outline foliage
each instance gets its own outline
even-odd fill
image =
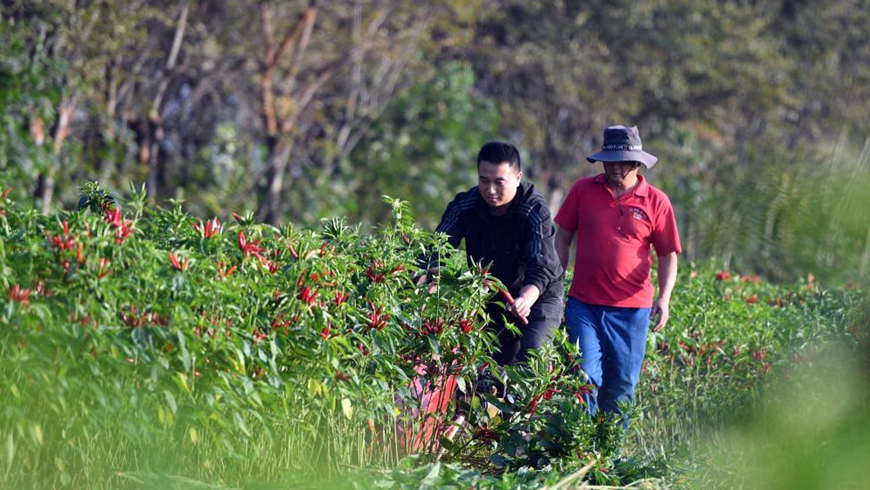
[[[424,228],[434,229],[437,224],[435,211],[444,207],[445,197],[467,189],[474,181],[477,150],[497,132],[499,117],[494,105],[488,101],[474,96],[475,75],[469,66],[459,63],[451,63],[437,69],[431,78],[417,80],[406,94],[401,95],[371,129],[345,163],[346,172],[353,173],[356,162],[364,162],[372,168],[369,177],[359,183],[352,194],[338,208],[363,221],[379,222],[384,219],[374,201],[377,195],[371,189],[389,189],[394,195],[406,196]],[[335,192],[336,197],[345,193]]]
[[[647,429],[639,431],[634,440],[636,447],[654,450],[659,441],[689,440],[711,426],[717,427],[732,420],[736,413],[752,413],[754,408],[764,397],[769,379],[785,376],[793,366],[812,365],[828,345],[856,347],[863,335],[858,327],[862,294],[853,290],[828,290],[812,275],[791,286],[774,286],[761,280],[757,275],[741,275],[724,270],[716,270],[705,264],[690,263],[684,266],[674,294],[675,302],[666,332],[649,335],[647,354],[638,391],[638,404],[641,408],[641,425],[649,424]]]
[[[788,488],[807,475],[824,486],[824,482],[852,482],[864,467],[848,455],[848,441],[858,441],[861,435],[849,433],[847,427],[865,430],[867,376],[854,371],[852,359],[859,356],[870,340],[865,314],[866,298],[860,290],[827,290],[812,276],[790,286],[775,286],[754,275],[743,275],[719,268],[713,263],[689,263],[682,266],[673,297],[670,320],[664,333],[650,335],[627,444],[622,448],[623,459],[582,467],[597,455],[591,452],[577,460],[568,455],[541,470],[525,465],[514,471],[486,476],[463,472],[461,467],[429,466],[414,471],[413,476],[394,475],[385,481],[408,488],[424,487],[416,483],[430,474],[437,475],[439,488],[536,488],[592,482],[605,485],[644,485],[649,488],[754,488],[760,480],[771,488]],[[825,467],[843,468],[844,475],[829,474]],[[833,412],[828,409],[832,397],[842,401]],[[834,446],[822,454],[818,449],[830,443]],[[788,453],[794,444],[802,450],[797,454]],[[790,461],[805,461],[799,466],[790,465]],[[535,379],[547,379],[545,372]]]
[[[867,478],[863,461],[870,448],[870,391],[867,384],[866,369],[862,372],[851,349],[829,348],[818,350],[815,362],[789,367],[789,378],[780,379],[771,386],[757,413],[708,436],[711,442],[700,459],[704,465],[695,469],[692,476],[697,488],[866,488]]]
[[[456,47],[457,56],[469,60],[477,73],[482,95],[498,103],[504,133],[519,135],[518,144],[529,152],[533,163],[528,175],[537,180],[556,208],[575,179],[601,170],[583,159],[598,148],[603,128],[611,124],[637,124],[641,128],[645,149],[660,157],[658,166],[645,175],[672,197],[686,252],[690,258],[723,258],[733,267],[763,274],[766,279],[791,282],[811,272],[826,280],[866,282],[869,218],[866,206],[828,207],[807,196],[838,196],[842,188],[821,173],[859,181],[866,178],[867,118],[855,117],[855,101],[865,100],[868,88],[868,42],[854,38],[867,22],[867,1],[770,2],[688,1],[647,0],[642,2],[556,2],[511,0],[491,3],[475,25],[475,43]],[[839,212],[849,213],[849,225],[840,226]]]
[[[408,200],[425,227],[437,220],[445,199],[460,188],[464,171],[482,140],[501,138],[515,142],[524,153],[525,176],[539,185],[555,210],[573,180],[597,170],[582,160],[598,146],[603,125],[619,122],[640,125],[646,146],[662,163],[647,176],[672,196],[689,258],[721,258],[731,266],[777,281],[794,281],[810,272],[825,280],[864,282],[868,276],[868,215],[857,199],[844,216],[837,183],[817,175],[820,167],[855,183],[865,177],[867,122],[861,108],[870,88],[867,0],[741,2],[723,1],[564,2],[476,0],[472,2],[259,2],[256,9],[241,1],[64,2],[42,0],[7,2],[0,21],[3,117],[0,135],[0,166],[18,199],[52,200],[60,210],[76,203],[76,182],[98,180],[117,192],[129,181],[147,181],[150,199],[185,199],[188,213],[218,215],[224,202],[270,215],[269,223],[288,221],[311,226],[323,217],[346,216],[351,222],[378,223],[389,216],[376,197],[386,193]],[[816,193],[821,179],[826,197],[822,205],[798,197]],[[317,12],[312,24],[298,23],[308,8]],[[280,132],[269,130],[269,109],[281,124]],[[277,62],[275,50],[286,38],[287,49]],[[55,181],[53,194],[47,194],[49,176]]]
[[[308,479],[332,475],[347,465],[390,466],[409,451],[435,454],[441,425],[454,415],[450,405],[434,411],[424,396],[451,377],[474,401],[470,429],[492,421],[474,413],[485,410],[472,385],[495,342],[493,333],[483,329],[482,304],[493,293],[490,276],[480,270],[468,270],[462,253],[447,246],[443,236],[432,236],[415,228],[406,203],[392,199],[393,222],[369,236],[339,220],[324,221],[320,233],[253,224],[251,216],[235,216],[235,223],[195,219],[181,211],[179,202],[170,210],[146,205],[142,188],[125,204],[95,184],[86,184],[81,209],[47,218],[5,196],[0,217],[0,269],[4,294],[0,300],[2,393],[0,433],[6,449],[0,464],[4,486],[116,486],[160,473],[225,483],[252,480]],[[512,374],[520,402],[512,413],[511,431],[521,424],[537,432],[544,420],[528,402],[543,391],[540,363],[534,372]],[[430,285],[414,279],[418,255],[436,252],[446,261]],[[576,405],[573,431],[583,432],[580,402],[567,396],[558,406]],[[539,414],[554,412],[557,400],[540,400]],[[473,457],[486,459],[496,449],[479,445]],[[456,461],[472,455],[467,449]]]
[[[348,466],[359,467],[352,477],[359,485],[408,486],[415,483],[448,487],[467,483],[486,488],[534,487],[569,480],[614,485],[655,477],[665,485],[685,477],[674,451],[682,445],[701,449],[706,428],[727,423],[735,413],[753,413],[768,381],[785,375],[788,364],[811,363],[826,344],[854,346],[866,335],[858,326],[859,292],[825,290],[814,277],[792,286],[776,286],[693,262],[682,270],[667,332],[652,335],[624,460],[619,460],[622,436],[608,417],[590,418],[581,400],[586,386],[576,367],[576,351],[561,339],[526,365],[491,371],[507,388],[508,397],[489,391],[479,373],[489,360],[493,336],[482,327],[481,305],[493,292],[481,270],[468,268],[461,253],[439,250],[446,263],[431,284],[414,280],[418,255],[445,247],[444,240],[415,229],[407,203],[390,199],[393,221],[368,236],[340,220],[325,220],[318,232],[254,224],[252,216],[236,215],[232,223],[196,219],[182,212],[178,202],[170,210],[146,205],[141,188],[127,202],[87,183],[81,209],[46,218],[5,191],[0,209],[0,324],[0,395],[4,400],[0,414],[0,475],[4,486],[73,487],[125,487],[183,485],[183,481],[235,485],[258,481],[294,485],[345,478]],[[466,404],[433,411],[421,392],[434,395],[452,375]],[[466,417],[453,441],[434,436],[449,427],[459,408]]]
[[[4,175],[3,182],[28,183],[24,188],[14,189],[15,197],[24,198],[32,191],[31,185],[39,174],[50,164],[52,155],[45,146],[31,144],[31,127],[53,119],[59,97],[60,79],[64,70],[64,64],[39,54],[30,56],[25,38],[15,30],[8,19],[0,17],[0,43],[3,47],[3,55],[0,59],[0,107],[4,108],[0,117],[0,170]],[[43,131],[48,129],[40,126]]]

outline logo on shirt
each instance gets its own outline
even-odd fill
[[[648,222],[650,221],[646,213],[641,209],[633,206],[628,208],[629,212],[636,220]]]

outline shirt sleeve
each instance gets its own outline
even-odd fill
[[[662,256],[667,255],[673,252],[682,253],[681,244],[678,232],[675,216],[672,205],[667,197],[663,195],[663,202],[660,210],[657,214],[656,225],[651,237],[651,241],[657,256]]]
[[[442,232],[448,235],[448,242],[454,247],[458,247],[465,234],[463,223],[461,218],[462,210],[462,202],[466,196],[463,194],[459,194],[450,202],[442,216],[440,223],[436,228],[436,232]]]
[[[577,182],[570,189],[557,214],[554,220],[555,223],[565,230],[571,232],[576,232],[578,227],[578,220],[577,197],[579,192]]]
[[[527,228],[526,232],[528,237],[524,250],[524,254],[527,265],[526,275],[524,283],[535,285],[542,294],[550,284],[562,276],[562,267],[555,250],[554,242],[555,231],[548,207],[544,203],[535,207],[530,212],[526,224]]]
[[[461,217],[462,206],[461,204],[466,196],[460,193],[450,202],[442,216],[441,220],[435,231],[445,233],[448,239],[448,243],[456,249],[465,235],[465,231]],[[418,257],[418,263],[422,270],[426,270],[440,265],[440,257],[437,251],[430,250]]]

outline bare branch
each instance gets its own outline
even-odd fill
[[[264,57],[264,62],[267,67],[272,66],[274,63],[275,56],[274,47],[274,32],[272,20],[272,13],[266,2],[262,2],[260,3],[262,25],[264,36],[264,46],[265,50]]]
[[[373,84],[375,91],[364,93],[360,106],[362,115],[356,118],[347,116],[338,132],[338,136],[336,140],[337,156],[343,157],[350,153],[369,129],[373,123],[384,111],[416,46],[432,19],[432,11],[428,10],[423,17],[415,22],[408,40],[402,47],[398,55],[393,58],[384,54]]]
[[[295,44],[297,39],[304,29],[308,29],[313,25],[316,18],[318,7],[322,0],[313,0],[306,9],[302,12],[294,25],[285,35],[279,47],[272,60],[272,64],[279,62]]]
[[[188,4],[185,2],[182,7],[171,50],[166,65],[166,70],[171,71],[175,66],[184,35],[187,23],[187,19],[189,8]]]
[[[296,77],[302,65],[302,58],[304,55],[310,42],[317,15],[317,11],[314,11],[302,34],[298,47],[295,51],[293,57],[287,77],[288,81],[289,90],[291,90],[295,84]]]
[[[312,0],[306,9],[300,15],[293,27],[287,31],[277,51],[272,49],[272,15],[265,2],[261,7],[264,31],[267,35],[267,46],[262,84],[263,116],[267,134],[273,138],[279,131],[279,125],[274,105],[274,78],[277,65],[286,54],[296,43],[300,36],[299,48],[296,53],[294,65],[297,65],[310,40],[317,14],[317,9],[321,0]],[[292,131],[293,124],[292,117],[290,121],[286,120],[281,123],[280,133],[285,134]],[[295,73],[290,78],[292,83]]]
[[[362,59],[359,59],[353,68],[351,76],[349,92],[345,105],[345,120],[349,120],[353,119],[359,98],[362,80],[363,66]],[[361,20],[361,11],[362,9],[360,4],[356,4],[353,19],[353,41],[358,43]]]
[[[160,79],[157,92],[153,100],[149,113],[149,118],[156,123],[160,120],[160,108],[170,81],[170,75],[174,68],[176,63],[178,52],[183,39],[187,22],[187,17],[189,8],[187,2],[181,7],[172,46],[163,70],[161,70]]]

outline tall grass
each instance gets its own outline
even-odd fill
[[[696,139],[686,136],[682,144],[667,148],[662,156],[666,165],[650,173],[656,183],[666,190],[674,203],[687,254],[692,259],[717,258],[735,270],[752,271],[777,282],[794,282],[811,272],[830,285],[866,284],[870,278],[870,195],[865,190],[865,184],[870,178],[870,138],[857,145],[846,134],[828,147],[808,150],[797,145],[789,145],[772,135],[768,144],[755,144],[723,154],[717,153]]]

